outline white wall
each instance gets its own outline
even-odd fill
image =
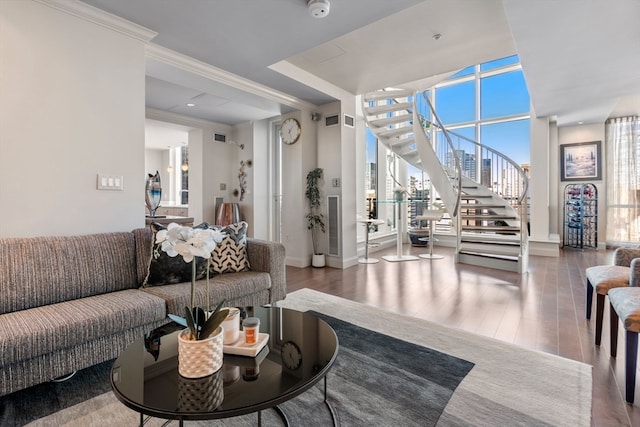
[[[307,230],[305,216],[308,210],[304,194],[306,187],[306,174],[317,166],[317,145],[316,122],[312,121],[310,111],[299,111],[282,116],[283,121],[288,117],[293,117],[299,120],[302,130],[299,140],[294,145],[283,145],[282,151],[282,238],[287,254],[287,265],[298,267],[305,267],[311,264],[312,245],[311,240],[311,233]]]
[[[270,167],[269,137],[271,124],[269,119],[253,122],[253,139],[251,147],[253,167],[247,169],[248,179],[248,200],[251,204],[247,212],[246,218],[252,225],[250,228],[250,235],[257,238],[268,240],[269,236],[271,205],[269,196],[272,182],[272,171]]]
[[[204,169],[206,165],[203,159],[205,159],[204,148],[206,144],[205,137],[206,132],[202,129],[193,129],[189,131],[188,138],[189,171],[188,186],[189,190],[188,209],[189,216],[194,218],[194,226],[205,221],[204,214],[205,199],[204,194],[204,189],[205,185],[204,178]]]
[[[234,127],[234,132],[236,144],[243,144],[245,148],[234,147],[233,155],[229,158],[231,175],[229,179],[231,184],[231,195],[230,199],[225,201],[238,203],[241,211],[241,218],[249,224],[248,234],[255,237],[256,226],[254,219],[254,203],[253,198],[255,197],[254,166],[248,166],[246,163],[250,160],[252,164],[267,162],[267,158],[259,159],[256,163],[253,155],[254,151],[254,145],[262,143],[255,141],[255,138],[267,139],[266,129],[264,135],[258,136],[254,127],[254,122],[247,122]],[[241,161],[245,162],[244,172],[246,175],[246,184],[245,193],[242,201],[240,201],[240,182],[239,177],[241,165]],[[239,196],[232,194],[237,191]]]
[[[211,224],[215,224],[216,213],[215,210],[215,198],[222,197],[225,202],[234,202],[238,200],[232,196],[233,189],[237,187],[237,178],[235,181],[233,176],[239,149],[235,146],[228,144],[213,142],[214,129],[205,129],[202,156],[201,160],[202,164],[202,218]],[[234,140],[230,126],[222,133],[226,134],[228,140]],[[220,189],[221,184],[226,186],[225,190]],[[220,132],[220,126],[218,126],[218,132]]]
[[[337,115],[341,121],[341,106],[339,101],[321,106],[318,111],[321,116],[321,120],[316,122],[318,146],[317,151],[318,167],[322,167],[324,180],[321,187],[322,205],[322,209],[325,219],[326,233],[319,235],[319,249],[323,254],[328,254],[328,231],[329,221],[327,207],[327,196],[331,195],[335,195],[339,196],[341,206],[343,202],[342,175],[341,166],[343,162],[341,150],[341,124],[327,127],[324,120],[328,116]],[[327,265],[335,266],[337,260],[326,257]],[[332,179],[340,179],[341,187],[335,187],[332,186]],[[341,225],[344,221],[343,218],[339,218]]]
[[[557,168],[554,164],[555,159],[552,155],[553,150],[550,135],[550,125],[547,117],[539,118],[532,117],[530,121],[531,145],[530,155],[531,163],[531,178],[529,182],[530,214],[530,222],[529,253],[533,255],[552,256],[559,256],[559,237],[556,229],[552,229],[550,217],[555,215],[554,206],[557,181],[552,174]]]
[[[162,200],[166,200],[166,197],[168,197],[168,192],[164,191],[165,183],[166,181],[162,177],[163,170],[166,173],[167,164],[163,162],[163,155],[167,150],[145,149],[145,173],[154,174],[157,170],[161,176],[161,181],[163,188]]]
[[[36,2],[28,1],[3,1],[0,10],[0,149],[0,236],[66,235],[110,231],[127,231],[144,226],[144,153],[145,85],[144,42]],[[125,191],[97,191],[97,177],[99,173],[123,176]]]
[[[358,200],[355,196],[357,184],[364,181],[364,175],[356,175],[358,164],[356,157],[357,148],[356,129],[344,126],[344,113],[355,118],[355,96],[345,96],[342,101],[324,105],[317,110],[323,115],[317,126],[318,150],[317,154],[318,166],[324,168],[324,180],[323,199],[330,195],[338,195],[340,202],[340,257],[327,257],[327,265],[334,267],[343,268],[357,263],[357,225],[356,221]],[[338,114],[339,118],[339,125],[327,127],[324,118],[328,116]],[[328,235],[325,234],[322,239],[321,249],[326,253]],[[333,187],[332,179],[339,179],[340,187]],[[323,207],[326,216],[326,203]]]

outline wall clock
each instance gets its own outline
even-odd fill
[[[291,370],[296,370],[301,364],[302,358],[302,354],[299,348],[295,343],[291,341],[287,341],[282,345],[281,352],[281,356],[283,363],[285,367]]]
[[[281,138],[283,142],[288,145],[294,144],[299,138],[301,134],[301,127],[299,122],[294,118],[288,118],[281,124]]]

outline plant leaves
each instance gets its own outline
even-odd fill
[[[189,307],[185,307],[185,318],[187,322],[187,325],[191,333],[191,339],[195,339],[197,340],[196,330],[196,326],[191,309]]]
[[[225,320],[229,313],[229,309],[227,308],[219,310],[220,306],[218,306],[215,313],[205,322],[200,333],[200,339],[204,339],[211,335],[218,327]]]

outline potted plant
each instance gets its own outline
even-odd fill
[[[184,378],[200,378],[214,373],[222,366],[223,356],[223,328],[220,326],[229,313],[229,308],[223,308],[223,300],[211,314],[209,300],[209,259],[216,243],[221,241],[224,236],[221,232],[207,228],[193,228],[171,223],[166,229],[158,231],[155,242],[157,246],[154,252],[155,257],[159,255],[159,250],[166,252],[168,256],[174,257],[180,254],[184,261],[192,264],[191,297],[189,307],[185,307],[185,316],[187,328],[180,333],[178,339],[178,371]],[[195,305],[196,262],[198,257],[205,258],[207,262],[207,290],[206,294],[207,304],[206,310]]]
[[[309,207],[309,211],[306,216],[308,229],[311,230],[313,250],[312,266],[317,267],[324,267],[325,263],[325,259],[324,254],[319,252],[318,247],[318,235],[319,231],[325,232],[325,228],[324,217],[321,210],[321,198],[319,184],[323,176],[323,168],[315,168],[308,173],[306,178],[307,182],[305,195],[307,199]]]

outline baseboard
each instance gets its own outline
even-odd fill
[[[529,249],[529,254],[538,256],[559,257],[560,253],[559,254],[560,243],[552,241],[537,241],[529,239],[528,243]]]
[[[342,260],[338,257],[326,256],[326,263],[328,267],[342,269],[348,268],[354,266],[358,264],[358,257],[353,257],[346,259]]]
[[[299,268],[303,268],[307,267],[311,265],[311,256],[308,256],[304,258],[298,258],[287,256],[286,255],[285,265]]]

